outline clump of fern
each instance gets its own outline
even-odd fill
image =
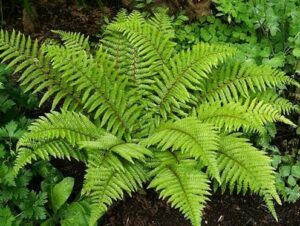
[[[265,66],[259,66],[237,61],[234,57],[237,50],[231,47],[220,45],[199,44],[188,50],[177,52],[172,25],[168,16],[161,11],[150,19],[145,19],[137,11],[129,15],[122,11],[112,23],[107,26],[103,38],[96,48],[90,46],[88,38],[81,34],[61,31],[55,31],[61,38],[63,44],[53,41],[41,45],[20,33],[1,31],[0,38],[1,59],[21,74],[20,83],[30,92],[43,94],[40,104],[51,101],[53,111],[36,120],[18,143],[18,156],[14,169],[16,173],[27,164],[37,159],[49,160],[51,157],[65,159],[73,158],[85,162],[87,166],[82,196],[90,198],[92,207],[90,225],[95,225],[97,220],[115,200],[123,199],[124,193],[130,194],[148,182],[150,187],[160,192],[160,197],[169,201],[174,208],[178,208],[194,226],[200,225],[202,212],[211,194],[210,181],[216,180],[222,189],[244,194],[249,191],[262,197],[276,219],[273,201],[280,202],[275,186],[274,171],[270,164],[270,158],[263,152],[254,147],[246,137],[252,133],[264,134],[265,130],[264,124],[278,121],[293,125],[284,115],[295,109],[294,105],[276,94],[276,88],[297,83],[281,72]]]

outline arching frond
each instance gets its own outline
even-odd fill
[[[252,100],[249,98],[242,102],[233,102],[225,103],[219,102],[205,103],[200,105],[197,112],[198,117],[201,121],[212,124],[227,132],[237,131],[241,129],[245,132],[254,132],[263,133],[265,132],[264,127],[265,124],[271,122],[281,121],[291,125],[294,125],[289,120],[282,116],[275,106],[256,99]]]
[[[14,169],[16,172],[28,163],[38,158],[49,160],[50,156],[55,158],[68,159],[72,158],[83,161],[86,159],[85,152],[81,151],[77,148],[80,141],[89,141],[98,139],[102,135],[104,131],[98,128],[86,117],[79,113],[69,112],[64,112],[60,113],[56,112],[52,112],[43,117],[41,117],[34,122],[29,128],[29,132],[24,135],[19,141],[17,145],[18,150],[18,154]]]
[[[132,86],[137,88],[143,96],[146,90],[144,86],[149,86],[149,84],[153,83],[153,78],[161,68],[163,64],[167,63],[174,50],[174,44],[171,39],[170,33],[164,33],[159,29],[150,23],[149,23],[137,12],[133,12],[128,18],[128,20],[117,20],[108,26],[103,39],[102,42],[105,48],[111,55],[112,60],[116,61],[116,66],[120,73],[126,74]]]
[[[275,108],[282,114],[289,114],[294,111],[300,108],[296,105],[284,98],[279,96],[274,90],[266,90],[268,91],[253,94],[252,96],[265,103],[269,103],[270,104]]]
[[[83,115],[79,113],[63,111],[62,113],[56,112],[49,113],[41,117],[34,122],[32,124],[29,128],[30,132],[25,134],[18,142],[18,147],[25,146],[32,141],[60,139],[64,139],[73,145],[77,144],[78,142],[83,141],[95,140],[99,138],[103,134],[103,130],[96,127],[88,118]]]
[[[44,48],[44,44],[40,49],[37,40],[33,41],[30,37],[26,37],[22,34],[14,31],[10,34],[6,31],[1,30],[0,35],[0,59],[4,62],[8,64],[7,67],[15,67],[15,73],[22,72],[20,79],[21,85],[26,87],[25,92],[31,91],[35,93],[46,90],[45,96],[49,97],[52,96],[57,96],[59,99],[64,98],[67,103],[72,103],[72,109],[82,108],[83,104],[80,99],[78,93],[77,93],[59,79],[56,72],[50,67],[50,59],[45,55]],[[44,99],[43,97],[41,103],[43,103]]]
[[[169,64],[171,66],[164,65],[163,69],[160,73],[160,77],[155,80],[156,84],[151,87],[154,92],[150,97],[153,102],[153,107],[155,112],[159,112],[165,119],[169,113],[172,112],[172,107],[174,106],[180,109],[180,103],[184,103],[189,101],[193,95],[189,90],[201,90],[201,85],[213,67],[224,60],[235,52],[235,50],[225,46],[217,45],[211,45],[202,43],[193,47],[191,50],[183,51],[171,58]]]
[[[154,188],[160,192],[160,197],[166,199],[170,202],[172,207],[178,208],[184,215],[185,217],[189,219],[194,226],[200,226],[201,222],[201,218],[203,210],[208,199],[208,195],[210,194],[209,189],[208,180],[205,174],[198,171],[192,168],[188,165],[182,164],[176,165],[168,165],[160,169],[160,171],[155,175],[150,184],[148,188]]]
[[[189,155],[201,160],[203,164],[207,166],[210,173],[219,181],[219,171],[216,162],[216,155],[215,151],[218,147],[218,136],[212,125],[203,123],[199,120],[195,118],[187,118],[174,122],[170,122],[162,126],[153,134],[142,142],[148,146],[155,145],[163,151],[172,148],[172,150],[180,150],[184,153],[188,153]]]
[[[251,93],[255,93],[262,92],[270,88],[279,87],[284,85],[293,83],[293,79],[287,76],[282,72],[271,68],[267,66],[261,66],[244,64],[240,62],[229,62],[223,66],[212,71],[211,76],[202,83],[200,99],[202,102],[207,101],[219,101],[228,102],[233,100],[237,100],[241,97],[249,97]]]
[[[70,160],[71,158],[75,159],[79,161],[86,161],[87,157],[85,152],[75,147],[66,141],[59,139],[50,139],[52,140],[38,141],[33,141],[25,143],[20,147],[18,149],[18,153],[17,158],[15,162],[14,169],[15,174],[18,174],[19,170],[28,164],[29,164],[38,159],[50,160],[50,157],[61,159],[66,159]]]
[[[110,134],[106,134],[102,136],[96,141],[83,141],[79,143],[80,147],[83,148],[101,150],[108,150],[118,156],[131,163],[134,163],[134,160],[144,161],[146,156],[151,156],[152,152],[146,148],[140,145],[133,143],[125,143],[125,142]]]
[[[213,102],[215,103],[208,104],[208,103],[200,105],[197,112],[198,118],[202,121],[206,123],[210,123],[223,130],[227,132],[238,131],[242,128],[246,132],[254,132],[263,133],[264,131],[263,125],[261,121],[255,120],[252,114],[247,111],[247,106],[243,105],[238,102],[231,102],[227,104],[223,104],[219,102]]]
[[[6,31],[1,30],[0,33],[0,49],[1,53],[0,55],[0,59],[2,59],[2,62],[9,62],[7,66],[7,68],[14,67],[12,66],[18,65],[18,68],[24,68],[28,67],[30,63],[35,63],[35,59],[38,59],[39,55],[39,48],[37,40],[32,41],[31,38],[27,37],[19,32],[15,32],[14,30],[10,33]]]
[[[225,135],[220,138],[220,147],[218,153],[218,166],[221,171],[221,182],[224,189],[227,185],[231,192],[236,188],[238,193],[242,192],[245,193],[249,190],[264,197],[267,202],[268,206],[275,218],[276,218],[273,203],[269,200],[274,199],[279,203],[281,203],[278,195],[276,191],[275,182],[274,170],[271,166],[270,162],[270,158],[266,156],[263,152],[256,149],[249,143],[247,139],[238,137],[239,136],[232,134],[234,135]]]
[[[154,16],[149,19],[149,23],[154,26],[159,30],[161,30],[164,34],[170,36],[168,37],[173,38],[175,37],[175,33],[174,29],[172,25],[172,21],[170,17],[169,17],[167,13],[167,9],[163,8],[159,8],[155,13],[154,11]]]
[[[90,225],[93,226],[101,215],[104,214],[107,209],[112,203],[114,201],[122,199],[125,193],[130,194],[140,188],[147,178],[147,175],[143,167],[137,163],[133,165],[133,164],[126,163],[124,166],[124,170],[117,170],[113,168],[106,168],[101,166],[88,168],[85,178],[85,181],[82,193],[88,195],[90,198],[92,203],[91,206],[91,210]]]
[[[110,24],[107,28],[110,30],[121,32],[127,37],[130,44],[134,46],[139,49],[140,55],[145,55],[144,58],[150,58],[151,56],[153,66],[155,64],[162,65],[166,64],[171,56],[172,56],[174,43],[170,41],[172,37],[168,34],[163,34],[160,30],[148,23],[144,19],[139,12],[135,12],[130,15],[129,19],[123,22],[118,22]]]
[[[81,51],[83,50],[89,53],[90,50],[89,37],[84,35],[80,33],[74,32],[69,32],[58,30],[57,30],[52,31],[52,32],[59,35],[64,43],[64,47],[65,46],[69,49]]]
[[[249,112],[256,120],[261,122],[261,124],[265,124],[269,122],[274,122],[279,121],[292,126],[296,125],[288,119],[281,115],[277,109],[277,108],[272,105],[256,99],[247,98],[243,101],[243,105],[247,108],[247,112]]]
[[[94,115],[94,119],[101,118],[101,127],[105,125],[108,131],[121,136],[125,133],[129,134],[132,129],[132,125],[139,115],[139,107],[130,98],[130,93],[125,90],[127,83],[126,79],[123,77],[116,77],[115,80],[110,80],[113,78],[107,78],[102,67],[97,64],[92,56],[88,55],[84,52],[75,51],[57,46],[48,47],[47,54],[51,57],[52,61],[53,67],[60,71],[62,79],[66,79],[68,84],[81,94],[82,101],[84,102],[84,109],[89,113]]]

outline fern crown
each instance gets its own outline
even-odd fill
[[[89,43],[89,38],[81,34],[62,31],[54,31],[61,37],[63,44],[52,41],[40,45],[37,41],[16,32],[0,31],[0,58],[10,67],[14,68],[16,73],[20,73],[20,82],[27,92],[42,93],[41,104],[52,102],[52,111],[34,122],[18,144],[18,157],[15,164],[15,173],[27,164],[37,159],[63,158],[68,159],[73,158],[86,163],[87,168],[82,196],[90,198],[92,209],[89,225],[95,225],[97,220],[115,200],[122,199],[125,193],[130,194],[142,187],[145,182],[149,182],[149,187],[158,191],[161,197],[168,200],[174,208],[178,208],[194,226],[200,226],[202,211],[211,193],[209,183],[213,180],[217,181],[223,191],[227,188],[232,192],[245,193],[249,191],[262,197],[276,219],[273,200],[280,201],[275,188],[274,172],[270,164],[270,159],[261,151],[257,149],[245,138],[247,134],[257,133],[261,134],[265,133],[265,124],[279,121],[294,126],[284,115],[294,110],[296,106],[276,94],[276,88],[297,83],[281,72],[265,66],[250,65],[235,59],[236,49],[223,45],[201,43],[188,50],[177,52],[174,40],[174,33],[170,19],[165,12],[157,12],[152,19],[145,19],[137,11],[129,15],[122,11],[112,23],[107,26],[103,38],[95,49]]]

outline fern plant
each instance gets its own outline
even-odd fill
[[[262,197],[276,219],[273,200],[280,203],[275,187],[274,172],[267,155],[254,147],[246,137],[252,133],[264,134],[264,124],[278,121],[292,125],[295,125],[283,116],[297,107],[276,94],[276,88],[297,83],[281,72],[268,67],[245,64],[233,58],[237,51],[232,47],[202,43],[188,50],[177,52],[176,45],[173,41],[174,33],[169,17],[163,12],[156,13],[153,18],[145,19],[137,11],[129,15],[122,11],[112,23],[107,26],[104,35],[97,48],[91,48],[88,38],[81,34],[61,31],[55,31],[62,39],[62,43],[53,41],[42,44],[16,32],[1,31],[0,38],[1,59],[21,74],[20,81],[28,92],[43,94],[40,104],[52,102],[52,111],[36,120],[18,143],[18,156],[14,169],[17,174],[21,168],[37,159],[49,160],[51,157],[65,159],[73,158],[85,162],[87,166],[84,185],[81,196],[90,198],[92,204],[89,225],[95,225],[98,219],[115,200],[123,199],[124,193],[130,194],[148,183],[148,187],[158,191],[161,198],[166,199],[196,226],[201,224],[201,215],[211,193],[210,181],[216,181],[224,192],[227,187],[231,192],[244,193],[249,191]]]

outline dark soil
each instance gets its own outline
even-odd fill
[[[300,225],[300,200],[296,204],[290,205],[279,206],[276,208],[279,218],[279,222],[276,222],[268,211],[265,205],[258,198],[249,196],[244,197],[240,196],[215,194],[205,209],[202,225],[213,226],[296,226]],[[128,197],[124,200],[114,205],[108,212],[104,219],[103,226],[190,226],[190,224],[177,210],[171,209],[167,203],[158,199],[157,195],[152,190],[145,195],[136,194],[131,198]]]
[[[250,196],[245,197],[225,194],[225,195],[214,194],[205,209],[202,225],[215,226],[296,226],[300,225],[300,200],[295,204],[286,204],[276,207],[279,219],[277,223],[269,213],[265,205],[259,198]],[[93,7],[81,8],[75,5],[61,4],[57,5],[44,0],[45,4],[41,4],[42,0],[35,0],[35,5],[37,13],[37,20],[33,31],[28,33],[33,37],[43,41],[46,38],[53,37],[50,30],[57,29],[81,32],[93,36],[98,36],[104,16],[111,16],[117,8],[106,8],[103,10],[97,7]],[[145,194],[136,193],[131,198],[127,197],[122,201],[115,203],[109,210],[102,220],[100,225],[105,226],[190,226],[190,224],[178,211],[171,208],[166,202],[159,200],[155,192],[150,191]],[[26,22],[24,25],[21,6],[4,6],[4,20],[6,29],[14,29],[22,31],[26,30]],[[57,160],[52,163],[60,169],[65,176],[71,176],[76,178],[76,184],[75,191],[81,189],[84,172],[84,165],[72,162]],[[276,141],[280,146],[281,142],[277,140]],[[286,130],[283,134],[288,134]]]
[[[105,16],[110,17],[113,11],[106,7],[101,9],[98,7],[83,7],[73,4],[60,3],[54,4],[53,1],[39,0],[35,0],[32,5],[35,11],[35,18],[33,19],[24,18],[24,11],[20,5],[4,4],[4,27],[7,29],[14,29],[29,34],[33,38],[37,38],[38,40],[42,40],[53,37],[51,30],[60,30],[80,32],[89,35],[94,36],[98,34],[103,23],[103,19]]]

